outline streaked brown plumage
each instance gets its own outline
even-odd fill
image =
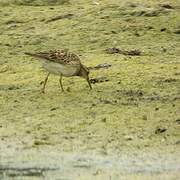
[[[62,91],[64,91],[62,84],[62,76],[69,77],[74,76],[78,76],[82,77],[86,79],[89,85],[90,89],[92,89],[92,87],[89,80],[89,71],[87,67],[82,64],[81,63],[80,58],[75,54],[66,50],[61,49],[59,50],[51,50],[48,52],[29,53],[27,52],[24,54],[32,56],[41,60],[43,67],[49,72],[44,82],[43,88],[42,91],[44,94],[46,84],[49,76],[51,73],[60,76],[60,80],[59,80]]]

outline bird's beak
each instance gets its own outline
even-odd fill
[[[87,81],[90,88],[91,90],[92,88],[91,83],[89,79],[89,77],[87,77]]]

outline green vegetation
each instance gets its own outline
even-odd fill
[[[178,154],[180,131],[179,127],[180,117],[180,6],[179,0],[163,1],[152,1],[139,0],[131,2],[127,0],[96,1],[34,0],[20,0],[4,1],[0,0],[0,47],[1,51],[0,62],[0,137],[8,143],[9,139],[22,140],[24,148],[40,148],[53,147],[62,152],[89,152],[93,151],[104,154],[119,154],[123,152],[135,152],[140,150],[148,152],[170,153]],[[89,91],[88,87],[84,80],[76,77],[63,79],[64,88],[69,91],[61,93],[58,84],[58,77],[51,75],[47,85],[46,94],[40,92],[41,86],[40,82],[44,80],[46,72],[40,68],[40,63],[32,58],[25,56],[24,52],[30,52],[54,49],[67,48],[80,55],[83,63],[90,67],[105,63],[112,64],[110,68],[91,71],[91,78],[106,77],[109,81],[93,84],[93,90]],[[107,54],[105,49],[114,47],[125,50],[137,49],[141,51],[141,56],[131,56],[119,54]]]

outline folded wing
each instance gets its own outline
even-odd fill
[[[77,55],[73,53],[68,51],[69,50],[52,50],[48,52],[29,53],[27,52],[24,54],[39,58],[44,59],[58,63],[62,64],[71,65],[80,65],[81,63],[80,64],[80,59]]]

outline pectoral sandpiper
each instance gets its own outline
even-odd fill
[[[89,85],[90,89],[92,89],[92,87],[89,78],[89,71],[87,67],[81,63],[80,58],[75,54],[66,50],[60,49],[62,50],[53,50],[46,52],[31,53],[27,52],[24,54],[32,56],[39,59],[42,63],[43,68],[45,68],[48,72],[48,73],[45,79],[42,90],[43,94],[45,91],[45,89],[48,78],[51,73],[60,76],[59,83],[60,81],[60,86],[63,92],[64,90],[62,83],[62,76],[69,77],[74,76],[78,76],[82,77],[86,79]]]

